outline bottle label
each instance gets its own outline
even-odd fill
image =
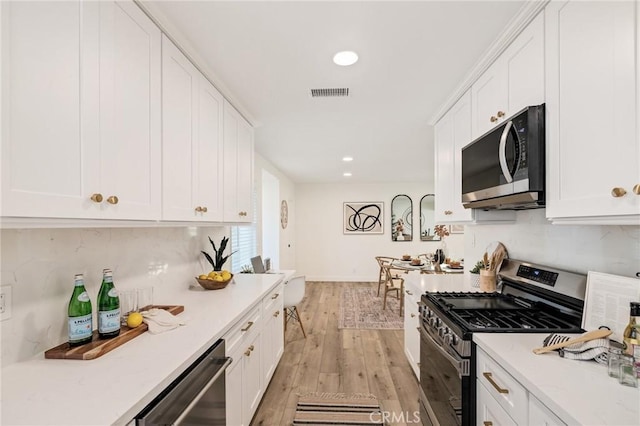
[[[114,298],[118,297],[118,293],[114,286],[114,288],[109,289],[108,295],[109,297]]]
[[[99,333],[108,333],[116,331],[120,329],[120,308],[108,311],[98,311],[98,329]]]
[[[89,302],[90,300],[88,293],[85,291],[78,295],[77,300],[79,300],[81,302]]]
[[[80,341],[88,338],[92,336],[93,327],[92,326],[92,314],[82,316],[74,317],[69,317],[69,342],[75,342]]]

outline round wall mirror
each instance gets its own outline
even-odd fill
[[[393,241],[411,241],[413,237],[412,232],[412,201],[409,196],[402,194],[396,196],[392,199],[391,206],[392,233],[391,233]]]
[[[435,227],[434,206],[434,201],[435,197],[434,194],[427,194],[421,198],[420,205],[420,241],[440,241],[441,239],[434,231]]]

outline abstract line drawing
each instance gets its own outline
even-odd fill
[[[383,234],[383,212],[384,202],[345,202],[343,206],[343,234]]]

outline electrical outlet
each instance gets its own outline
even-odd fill
[[[3,321],[7,319],[11,318],[12,310],[12,287],[9,285],[5,286],[0,286],[0,321]]]

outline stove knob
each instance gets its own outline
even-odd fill
[[[447,332],[443,337],[444,343],[447,345],[452,345],[453,337],[453,336],[451,333]]]
[[[451,333],[450,334],[450,343],[452,346],[456,346],[458,342],[458,339],[455,334]]]

